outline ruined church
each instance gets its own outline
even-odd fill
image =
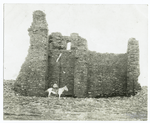
[[[25,61],[22,65],[18,76],[14,85],[14,90],[22,95],[27,96],[47,96],[45,90],[53,86],[55,82],[59,87],[68,86],[68,92],[64,92],[62,96],[74,96],[79,98],[92,97],[98,97],[121,96],[125,96],[134,95],[142,88],[138,82],[138,78],[140,74],[139,67],[139,45],[138,41],[134,38],[130,38],[128,41],[127,52],[123,54],[105,53],[96,53],[98,52],[88,50],[88,45],[86,39],[81,37],[79,34],[75,33],[70,34],[70,36],[64,36],[58,32],[51,33],[49,36],[48,31],[48,25],[45,17],[46,15],[41,11],[38,10],[33,12],[33,22],[28,30],[30,38],[30,46],[28,50],[28,54]],[[69,49],[68,44],[71,44]]]

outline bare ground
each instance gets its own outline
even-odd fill
[[[80,98],[62,97],[60,100],[56,97],[46,98],[48,97],[31,97],[15,95],[14,91],[12,90],[14,81],[12,80],[4,80],[3,89],[3,112],[3,116],[4,120],[74,120],[72,121],[79,120],[87,120],[114,121],[146,121],[147,119],[147,87],[142,87],[142,89],[138,94],[133,97],[122,97],[100,98]]]

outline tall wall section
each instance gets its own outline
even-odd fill
[[[51,52],[49,58],[49,74],[48,72],[49,78],[49,83],[48,87],[52,87],[54,83],[58,83],[57,84],[60,88],[66,86],[67,86],[69,90],[67,91],[69,92],[65,92],[62,94],[67,95],[73,95],[74,85],[74,71],[75,61],[74,52],[72,51],[70,52],[66,50],[54,50],[52,51]],[[60,53],[62,54],[58,61],[57,63],[58,56],[59,58]]]
[[[25,60],[25,61],[21,67],[21,69],[14,85],[14,88],[15,90],[23,95],[28,96],[45,96],[45,88],[47,87],[47,83],[48,61],[48,27],[47,23],[45,19],[45,14],[41,11],[35,11],[33,14],[33,21],[31,27],[28,29],[30,38],[30,46],[28,52],[28,54]]]
[[[71,46],[72,44],[71,48],[75,50],[75,60],[74,75],[74,96],[79,97],[86,97],[87,95],[87,71],[88,73],[87,68],[87,49],[88,51],[87,45],[87,41],[83,38],[82,38],[77,34],[73,33],[72,35],[71,33],[71,41],[72,39]]]
[[[86,86],[87,78],[87,76],[82,75],[85,74],[81,70],[83,67],[83,70],[86,69],[86,75],[87,73],[87,66],[83,66],[84,62],[86,62],[86,57],[83,58],[84,55],[86,55],[87,45],[87,41],[79,36],[77,33],[73,33],[69,36],[62,36],[61,33],[56,32],[49,35],[49,55],[48,64],[49,62],[48,69],[49,73],[48,74],[49,78],[48,76],[49,86],[47,87],[52,87],[54,83],[58,83],[56,84],[60,87],[67,85],[69,91],[64,93],[64,95],[75,95],[79,97],[84,95],[85,96],[87,90]],[[69,42],[71,42],[71,48],[70,50],[66,50],[68,41]],[[61,56],[57,62],[57,60],[60,54],[61,54]]]
[[[130,94],[128,95],[132,94],[134,95],[137,91],[141,90],[141,87],[139,83],[138,82],[138,78],[140,74],[139,59],[139,42],[134,38],[130,38],[128,41],[127,57],[127,62],[128,60],[127,65],[127,94]]]
[[[75,61],[74,52],[73,50],[66,50],[67,46],[67,43],[71,41],[69,36],[62,36],[62,34],[58,32],[55,32],[49,35],[49,50],[48,67],[48,87],[46,88],[52,87],[55,82],[59,87],[60,88],[66,86],[70,89],[68,90],[70,91],[62,93],[65,95],[73,95],[74,85],[74,65]],[[59,59],[59,57],[61,53],[61,57]]]

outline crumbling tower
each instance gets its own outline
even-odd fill
[[[48,34],[48,26],[45,18],[45,14],[41,11],[34,11],[33,16],[33,20],[32,24],[28,30],[30,38],[30,46],[28,52],[28,54],[22,66],[19,74],[16,80],[14,87],[15,90],[23,95],[28,96],[45,96],[45,88],[47,85],[47,78],[48,54],[48,38],[47,40]]]
[[[141,87],[139,83],[138,82],[138,78],[140,74],[139,58],[139,42],[134,38],[130,38],[128,41],[127,57],[127,94],[132,94],[134,95],[136,91],[141,89]]]

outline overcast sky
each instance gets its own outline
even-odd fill
[[[59,32],[63,35],[69,36],[72,33],[77,33],[88,41],[88,46],[89,50],[104,53],[108,52],[109,53],[126,53],[127,47],[128,39],[132,37],[136,38],[139,42],[140,48],[140,70],[141,74],[139,78],[139,82],[143,85],[147,85],[147,81],[148,57],[148,6],[143,4],[144,5],[100,5],[96,4],[90,5],[81,4],[83,5],[76,4],[78,5],[60,4],[5,4],[4,7],[4,79],[15,79],[19,73],[21,66],[24,62],[26,55],[27,57],[28,51],[30,38],[27,30],[30,26],[32,22],[32,15],[33,11],[37,10],[41,10],[45,12],[49,30],[49,34],[53,32]]]

